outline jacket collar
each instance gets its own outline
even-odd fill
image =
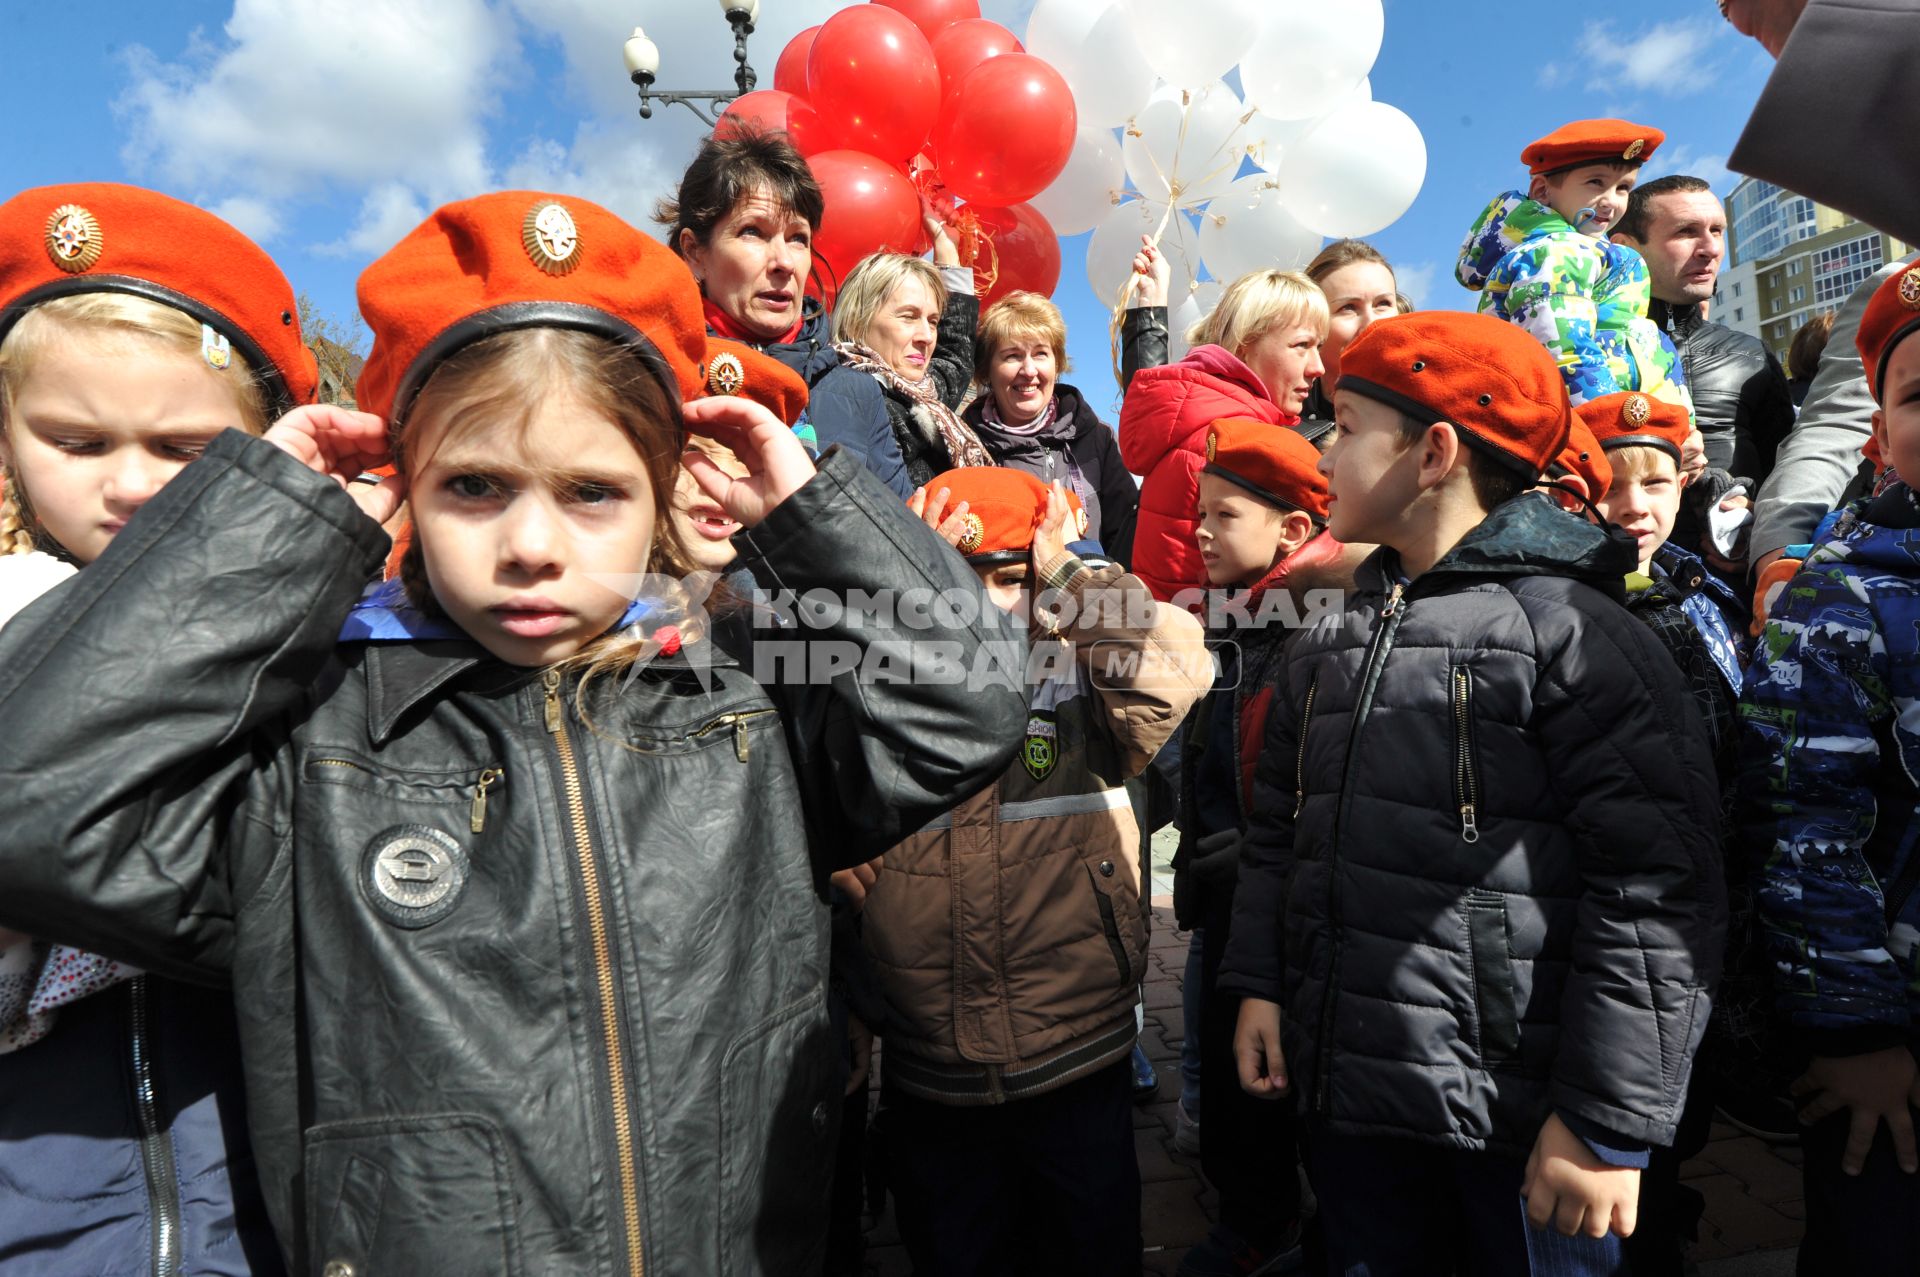
[[[1701,303],[1673,304],[1654,297],[1649,302],[1649,317],[1661,329],[1684,339],[1706,323],[1701,313]]]
[[[1419,580],[1456,576],[1492,580],[1531,576],[1565,576],[1586,582],[1617,600],[1622,599],[1624,577],[1637,569],[1638,555],[1634,541],[1616,529],[1599,526],[1562,510],[1543,493],[1529,490],[1496,507]],[[1397,552],[1383,546],[1362,565],[1359,579],[1368,586],[1383,591],[1402,576]]]

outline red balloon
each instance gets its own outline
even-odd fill
[[[808,97],[807,64],[809,51],[820,26],[816,25],[802,31],[792,38],[780,54],[774,73],[774,88],[801,97]]]
[[[943,29],[932,41],[932,47],[940,73],[943,103],[966,73],[990,58],[1010,53],[1024,53],[1024,48],[1011,32],[999,24],[982,19],[959,21]]]
[[[829,148],[831,143],[816,111],[806,100],[778,89],[755,91],[737,98],[727,107],[715,129],[716,135],[725,136],[722,130],[727,128],[727,121],[750,122],[765,131],[786,132],[798,151],[805,157]]]
[[[815,229],[814,250],[821,267],[812,273],[820,281],[822,297],[829,302],[838,284],[862,259],[878,251],[923,252],[924,234],[919,196],[910,180],[894,167],[869,154],[848,150],[831,150],[810,157],[809,164],[824,196],[824,209],[820,223]]]
[[[860,4],[839,11],[820,27],[809,52],[807,67],[809,97],[837,148],[862,151],[902,166],[924,145],[940,113],[940,77],[930,44],[917,27],[902,14],[878,4]]]
[[[1001,210],[970,206],[981,221],[983,234],[994,245],[991,262],[984,251],[975,266],[979,270],[993,264],[998,275],[980,299],[983,308],[1012,292],[1025,290],[1049,297],[1058,285],[1062,262],[1059,238],[1045,218],[1028,204],[1019,204]]]
[[[905,15],[931,40],[953,23],[982,18],[977,0],[873,0],[873,3],[893,9]]]
[[[1065,166],[1073,148],[1077,119],[1072,93],[1060,75],[1047,63],[1028,54],[1006,54],[984,61],[963,76],[944,107],[934,137],[944,183],[964,201],[1004,208],[1032,198],[1046,188]]]

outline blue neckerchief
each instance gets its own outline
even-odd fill
[[[1743,629],[1738,619],[1744,615],[1744,605],[1730,587],[1713,575],[1697,557],[1667,541],[1657,549],[1650,567],[1657,569],[1672,580],[1684,575],[1697,574],[1701,579],[1700,588],[1683,592],[1679,606],[1703,640],[1710,657],[1737,697],[1742,692],[1747,652]]]
[[[427,617],[412,606],[407,600],[401,580],[393,579],[370,586],[355,604],[343,624],[339,637],[340,642],[381,642],[471,638],[449,620]],[[639,599],[632,602],[612,629],[624,629],[640,622],[654,608],[653,600]]]

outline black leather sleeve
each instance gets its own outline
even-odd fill
[[[0,633],[0,906],[0,923],[187,978],[221,981],[230,959],[239,854],[278,849],[288,817],[270,738],[329,665],[343,618],[381,563],[390,541],[338,486],[266,442],[229,429],[139,511],[96,562],[24,611]]]
[[[975,337],[980,313],[979,297],[969,293],[951,292],[941,314],[935,348],[927,372],[938,388],[942,401],[957,412],[974,378]]]
[[[851,866],[871,859],[996,780],[1010,764],[1025,729],[1024,628],[987,600],[977,577],[961,557],[847,454],[830,449],[814,479],[775,509],[760,526],[737,537],[745,566],[764,590],[821,600],[798,631],[758,637],[755,658],[782,672],[766,688],[782,710],[811,830],[829,869]],[[861,594],[881,599],[882,606],[834,615],[832,608]],[[770,658],[766,648],[776,641],[785,649]],[[942,602],[920,608],[913,599]]]
[[[1122,330],[1122,365],[1121,376],[1123,392],[1129,385],[1134,374],[1142,368],[1165,366],[1169,361],[1168,308],[1162,306],[1130,308],[1124,314]]]

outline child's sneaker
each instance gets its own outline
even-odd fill
[[[1177,1270],[1177,1277],[1258,1277],[1299,1271],[1303,1264],[1300,1222],[1296,1219],[1283,1228],[1275,1238],[1265,1244],[1254,1243],[1223,1223],[1215,1225],[1203,1242],[1188,1251]]]
[[[1188,1156],[1198,1156],[1200,1152],[1200,1128],[1198,1119],[1190,1116],[1183,1101],[1176,1105],[1176,1121],[1172,1147],[1175,1152]]]
[[[1156,1069],[1137,1042],[1132,1050],[1132,1092],[1135,1105],[1144,1105],[1154,1102],[1158,1097],[1158,1081]]]

